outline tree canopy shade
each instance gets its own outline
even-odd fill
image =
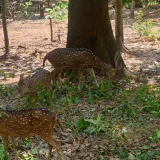
[[[68,30],[67,41],[67,48],[82,48],[82,47],[91,49],[101,60],[107,63],[112,65],[114,67],[122,66],[118,73],[119,73],[120,76],[127,76],[131,78],[137,79],[137,77],[131,73],[126,69],[125,65],[116,45],[116,42],[113,33],[109,16],[108,7],[108,0],[69,0]]]

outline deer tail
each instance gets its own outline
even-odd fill
[[[45,65],[45,61],[48,59],[47,55],[46,55],[43,60],[43,69]]]

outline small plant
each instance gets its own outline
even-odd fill
[[[20,5],[21,5],[21,15],[24,17],[32,17],[33,15],[32,11],[31,10],[30,6],[32,6],[32,1],[31,0],[27,1],[24,0]]]
[[[81,133],[83,132],[89,134],[91,134],[96,133],[94,134],[99,135],[103,132],[109,127],[110,127],[110,125],[106,119],[105,120],[99,112],[96,116],[93,117],[95,118],[82,118],[77,122],[76,126],[75,126],[77,130]]]
[[[137,31],[139,35],[144,37],[145,39],[150,40],[155,40],[159,37],[157,37],[159,31],[153,31],[153,21],[148,19],[145,19],[144,21],[143,17],[143,13],[141,9],[137,14],[136,18],[136,22],[134,23],[133,28]]]
[[[155,0],[154,1],[150,1],[148,2],[148,6],[157,5],[159,3]]]
[[[14,87],[12,86],[10,86],[0,85],[0,96],[12,96],[13,91]]]
[[[159,141],[160,141],[160,129],[158,130],[157,130],[153,133],[151,137],[148,137],[155,143]]]
[[[57,5],[53,4],[53,8],[47,8],[44,10],[48,11],[48,15],[44,18],[53,18],[55,22],[61,21],[62,20],[67,16],[67,12],[68,4],[67,2],[63,3],[65,2],[62,2]]]
[[[26,138],[25,138],[23,139],[22,140],[22,146],[26,148],[30,145],[30,140]]]
[[[3,151],[4,153],[4,148],[3,144],[0,143],[0,159],[3,160],[4,160],[4,156]]]

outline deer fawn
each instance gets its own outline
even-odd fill
[[[15,159],[18,160],[15,137],[26,138],[28,138],[32,136],[38,136],[47,142],[49,147],[49,160],[51,157],[51,151],[54,146],[57,151],[58,160],[62,160],[62,154],[61,147],[58,141],[55,140],[52,136],[52,131],[54,127],[55,123],[57,123],[62,130],[63,130],[61,122],[59,118],[57,117],[55,112],[51,112],[46,109],[42,108],[36,108],[38,109],[34,109],[14,110],[6,110],[0,109],[0,116],[1,114],[0,123],[0,135],[2,136],[4,147],[4,152],[5,156],[7,156],[8,146],[8,137],[11,136],[14,149],[15,153]]]
[[[18,90],[22,95],[31,96],[36,95],[36,102],[38,98],[38,91],[42,91],[43,89],[48,91],[49,95],[49,101],[51,101],[51,80],[53,76],[52,77],[53,71],[52,73],[42,68],[39,69],[33,74],[29,76],[25,77],[24,76],[23,74],[20,75],[20,79],[18,83]]]
[[[99,85],[96,79],[93,68],[97,68],[104,71],[112,82],[116,80],[116,69],[112,68],[112,66],[101,61],[91,50],[83,48],[58,48],[51,51],[44,57],[43,62],[43,68],[45,65],[45,61],[47,60],[52,64],[55,69],[55,74],[57,74],[58,81],[61,82],[61,73],[63,69],[79,69],[79,74],[78,89],[80,89],[80,84],[83,74],[85,70],[88,70],[91,75],[94,79],[97,86],[98,88],[99,86]]]

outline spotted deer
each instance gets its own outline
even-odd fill
[[[38,99],[38,92],[44,90],[48,91],[49,95],[49,101],[51,101],[51,96],[50,98],[51,90],[51,84],[52,74],[54,74],[49,71],[42,68],[41,68],[39,69],[34,73],[33,74],[26,77],[25,78],[23,74],[20,75],[20,78],[18,84],[18,91],[19,91],[21,95],[25,96],[29,96],[32,97],[36,95],[36,102]]]
[[[91,50],[83,48],[58,48],[51,51],[44,57],[43,62],[43,68],[45,65],[45,61],[48,60],[52,65],[55,69],[55,73],[59,82],[62,82],[61,77],[61,73],[63,69],[79,69],[79,73],[78,88],[80,91],[80,84],[83,74],[85,70],[88,70],[91,75],[94,79],[97,87],[99,87],[99,85],[96,79],[93,68],[96,68],[105,71],[105,72],[110,80],[113,82],[116,80],[116,69],[112,68],[112,66],[101,61]]]
[[[16,142],[15,138],[17,137],[24,138],[28,138],[34,136],[38,136],[42,139],[46,141],[48,143],[49,151],[49,160],[51,157],[51,151],[53,146],[57,151],[58,160],[62,160],[62,154],[61,147],[58,141],[53,138],[52,136],[52,132],[55,125],[57,123],[59,127],[63,130],[63,128],[60,120],[56,114],[55,112],[50,112],[49,110],[42,108],[36,108],[34,109],[14,110],[8,110],[0,109],[0,134],[2,137],[3,142],[4,146],[4,153],[7,158],[8,146],[8,140],[9,136],[11,136],[14,149],[15,153],[15,160],[18,160],[18,157],[16,147]]]

